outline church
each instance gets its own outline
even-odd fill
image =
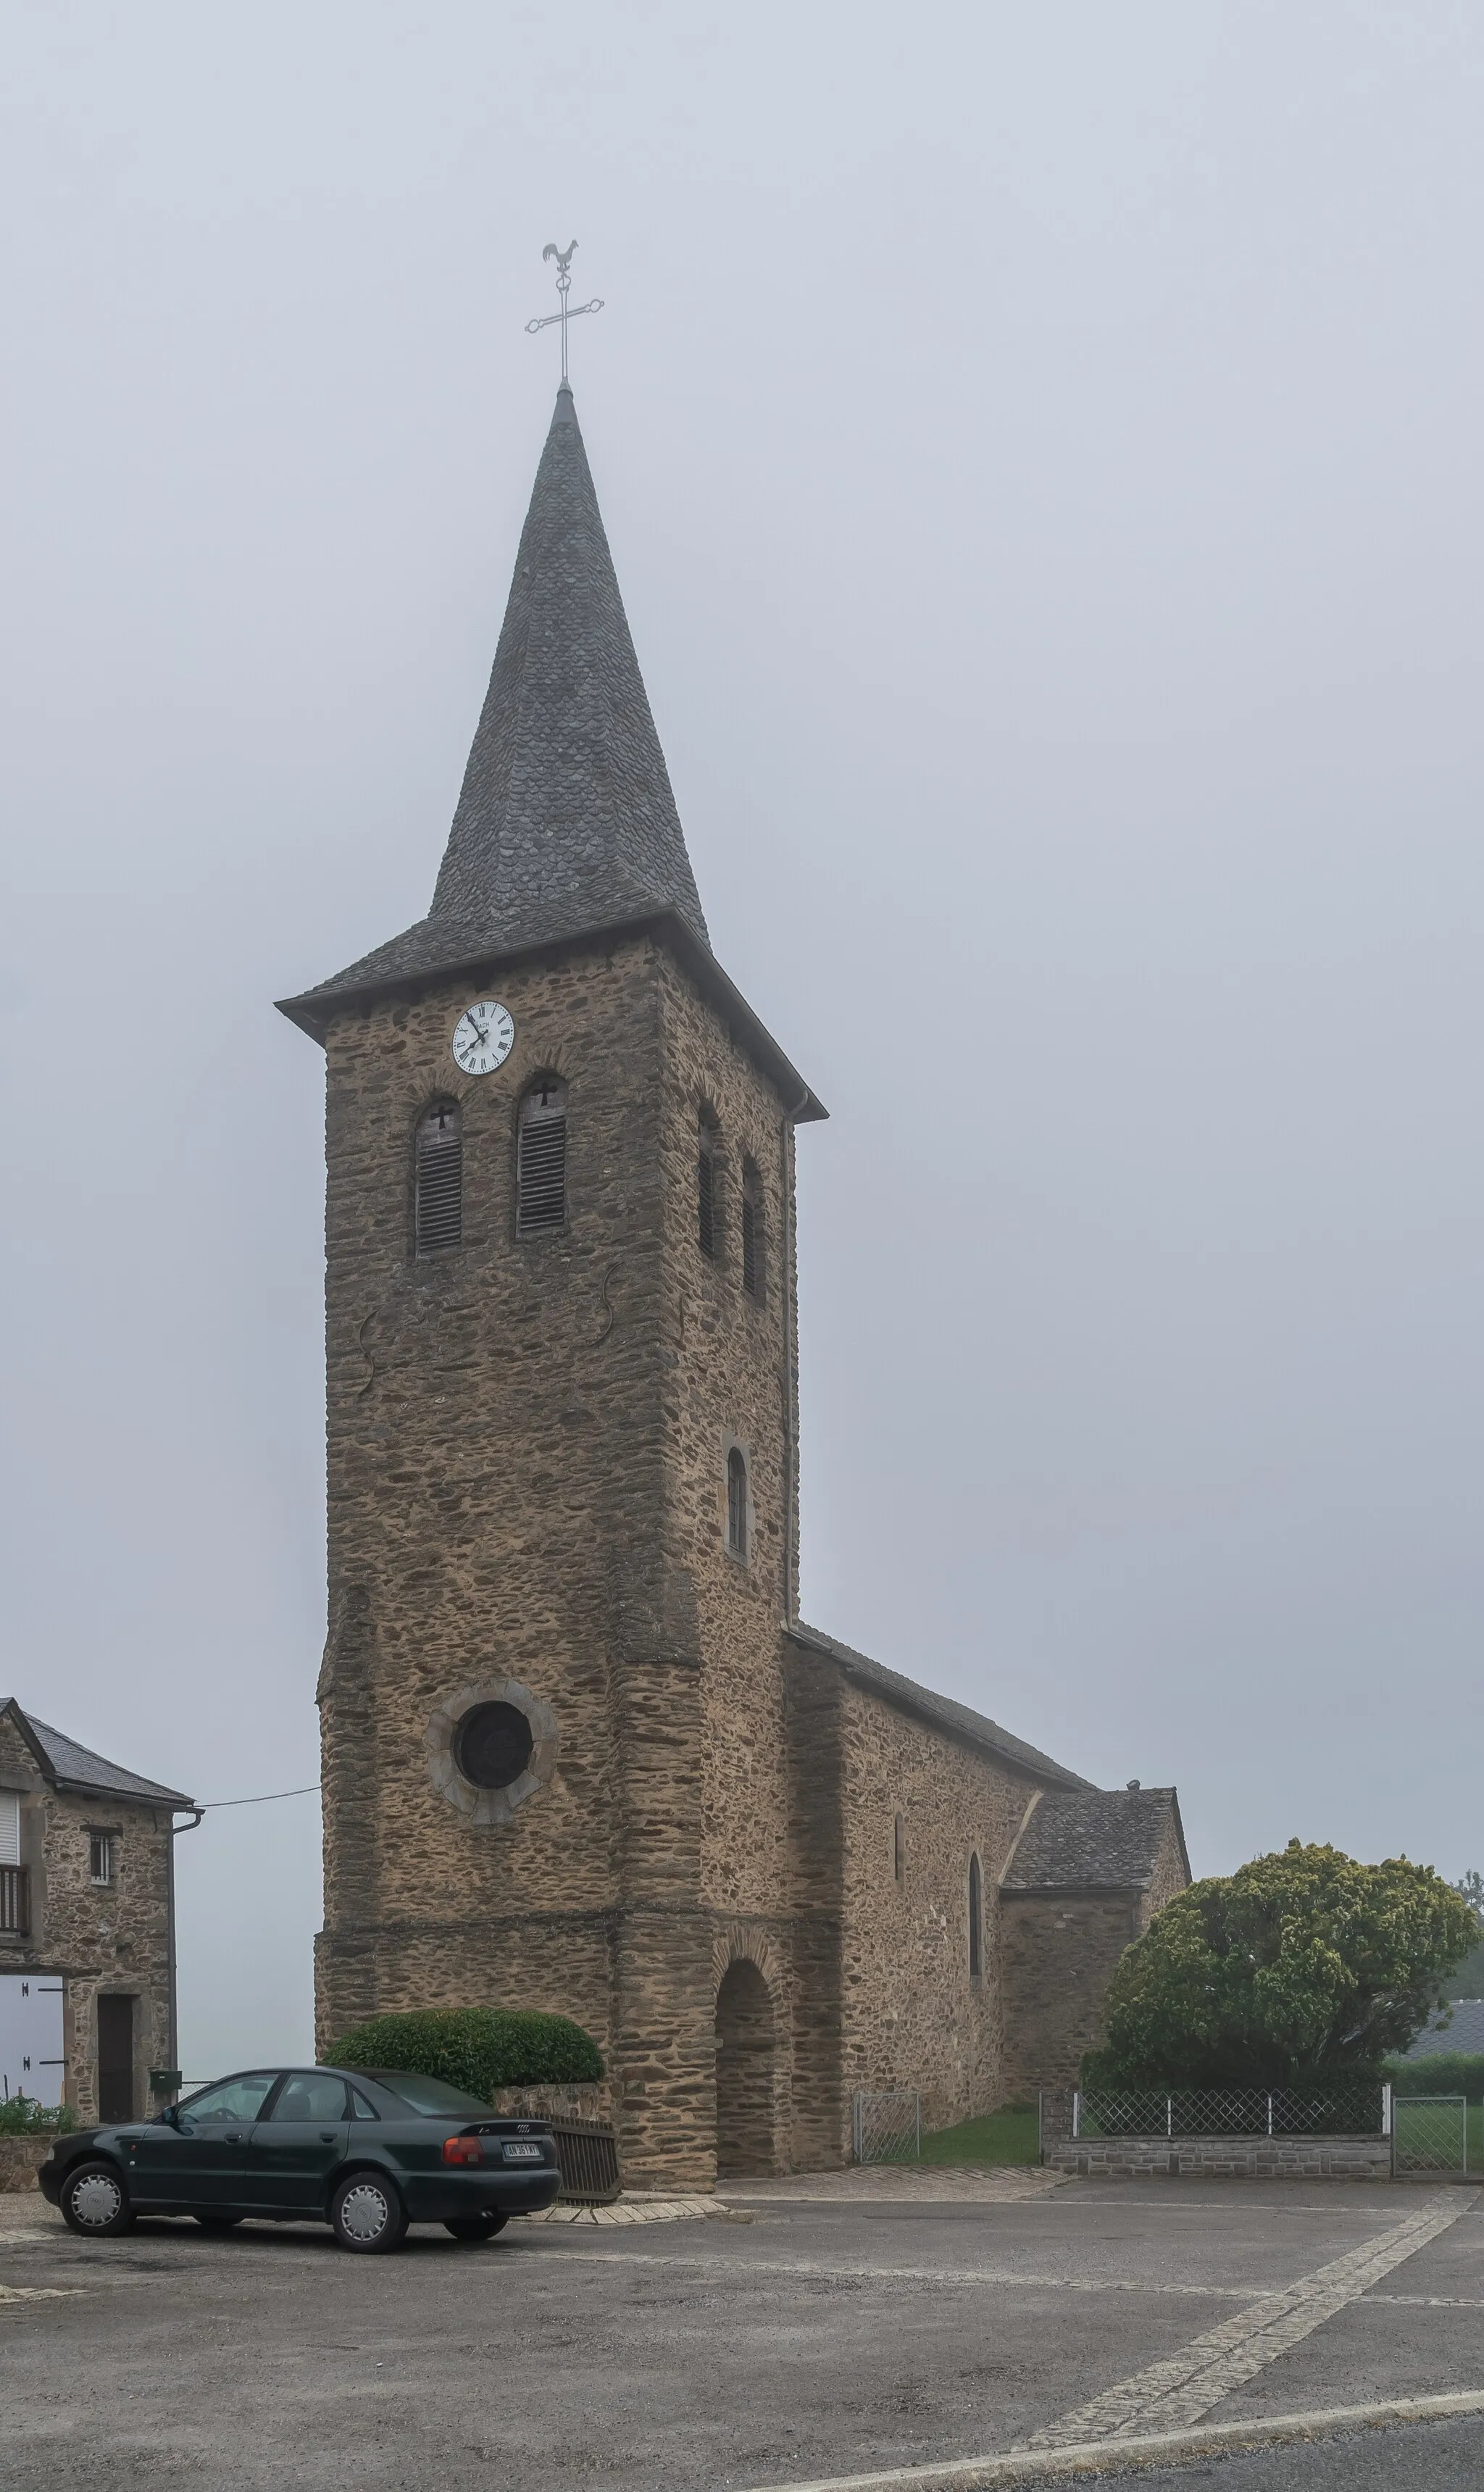
[[[1098,1789],[988,1718],[803,1623],[798,1613],[798,1424],[794,1203],[795,1136],[827,1112],[715,957],[626,618],[570,389],[564,379],[538,469],[491,674],[430,912],[415,926],[282,1009],[326,1054],[328,1632],[321,1672],[325,1902],[315,1968],[318,2047],[376,2012],[492,2003],[564,2012],[599,2041],[628,2181],[705,2187],[719,2175],[826,2169],[849,2157],[856,2093],[907,2090],[935,2127],[1072,2077],[1121,1949],[1190,1877],[1174,1792]]]

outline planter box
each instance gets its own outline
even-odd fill
[[[1271,2179],[1390,2179],[1391,2140],[1380,2136],[1123,2136],[1105,2138],[1044,2138],[1042,2159],[1046,2166],[1082,2177],[1162,2177]]]

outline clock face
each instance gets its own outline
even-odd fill
[[[485,1075],[500,1067],[511,1052],[515,1034],[514,1024],[508,1009],[496,1000],[475,1002],[460,1016],[453,1035],[452,1050],[456,1063],[466,1075]]]

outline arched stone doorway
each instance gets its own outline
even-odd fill
[[[752,1960],[740,1957],[729,1964],[721,1982],[716,2005],[716,2068],[718,2177],[735,2178],[767,2174],[774,2170],[775,2022],[772,1999],[762,1973]]]

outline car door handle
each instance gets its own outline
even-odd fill
[[[224,2142],[235,2143],[242,2142],[242,2132],[225,2132],[224,2137]]]
[[[321,2142],[335,2143],[339,2132],[334,2129],[319,2132]]]

